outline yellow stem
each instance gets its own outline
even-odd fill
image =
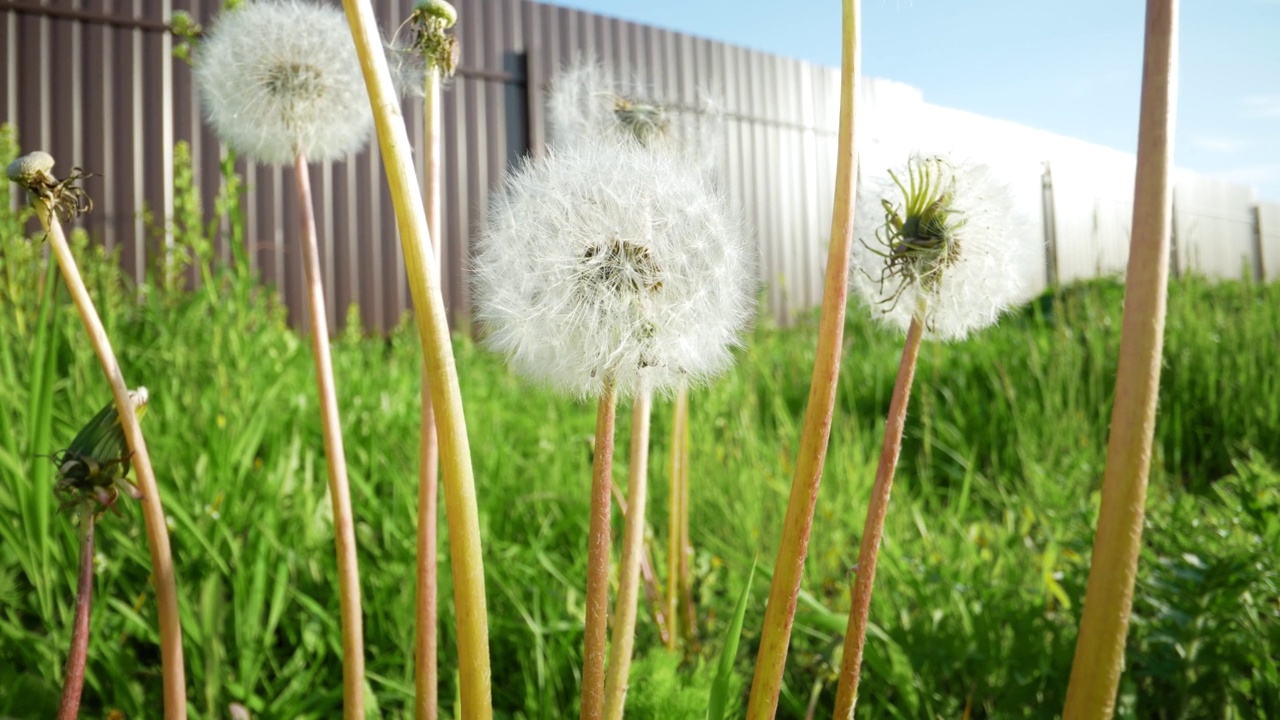
[[[681,511],[683,466],[683,448],[684,426],[687,421],[687,387],[682,384],[678,389],[674,407],[670,451],[668,507],[668,540],[666,598],[666,616],[669,620],[670,633],[666,643],[668,650],[675,651],[680,630],[678,606],[681,558],[683,554],[683,546],[681,528]]]
[[[437,559],[438,537],[438,473],[439,457],[434,410],[428,380],[428,371],[424,362],[421,386],[421,402],[417,568],[416,644],[415,649],[415,719],[420,720],[435,720],[438,716],[438,566]],[[442,238],[440,232],[441,193],[439,71],[428,67],[424,90],[424,137],[423,160],[425,171],[424,198],[429,236],[434,239],[433,246],[436,268],[440,268]]]
[[[608,588],[611,541],[610,523],[611,505],[610,496],[615,419],[616,397],[612,379],[606,379],[599,399],[595,437],[588,546],[588,558],[581,716],[582,720],[599,720],[603,717],[608,613]]]
[[[684,638],[688,651],[695,655],[700,651],[698,637],[696,609],[693,602],[691,564],[693,552],[690,536],[690,431],[688,401],[688,388],[684,386],[685,397],[681,406],[682,420],[679,441],[680,466],[679,489],[680,494],[679,507],[680,514],[679,527],[679,590]]]
[[[926,301],[923,294],[908,330],[891,399],[879,462],[872,490],[862,536],[850,611],[844,642],[834,716],[835,720],[851,719],[854,713],[877,561],[897,461],[900,453],[905,422],[922,333],[922,322]]]
[[[1082,617],[1064,713],[1064,720],[1112,718],[1123,662],[1125,641],[1139,556],[1159,382],[1166,304],[1172,206],[1171,174],[1176,101],[1177,0],[1147,0],[1144,63],[1131,244],[1126,275],[1125,304],[1116,387],[1100,511]]]
[[[412,151],[396,94],[393,87],[370,0],[343,0],[363,70],[397,220],[408,279],[436,417],[442,479],[449,535],[458,643],[458,666],[462,717],[483,720],[493,717],[484,574],[476,495],[466,427],[453,352],[423,204],[412,162]]]
[[[829,435],[839,370],[848,281],[847,276],[852,232],[855,191],[856,147],[854,143],[854,108],[860,65],[858,32],[860,0],[843,0],[843,49],[840,122],[835,195],[817,351],[796,466],[763,626],[746,717],[750,720],[772,720],[775,716],[805,558]]]
[[[183,720],[187,717],[185,675],[175,573],[161,498],[142,431],[121,370],[101,321],[86,288],[56,216],[43,200],[35,200],[34,204],[48,235],[49,241],[71,295],[108,381],[130,450],[138,488],[142,494],[141,505],[151,558],[159,621],[165,720]]]
[[[647,470],[651,408],[651,397],[648,391],[637,392],[632,409],[632,426],[623,545],[619,577],[619,583],[613,618],[613,639],[610,646],[605,688],[605,720],[621,720],[628,686],[629,670],[633,654],[638,603],[641,562],[643,550],[647,493]]]
[[[321,277],[308,168],[305,156],[299,152],[294,163],[296,192],[300,213],[301,235],[311,329],[312,348],[318,387],[327,470],[333,517],[338,579],[343,656],[344,717],[353,720],[364,719],[364,669],[363,636],[359,579],[353,516],[330,350],[327,315]]]

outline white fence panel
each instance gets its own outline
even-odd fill
[[[1132,155],[1080,143],[1072,154],[1052,158],[1050,162],[1053,192],[1058,281],[1063,284],[1100,276],[1122,274],[1126,268],[1132,218],[1132,200],[1135,171],[1135,161]]]
[[[1260,260],[1255,240],[1254,194],[1251,188],[1188,172],[1178,172],[1174,192],[1174,241],[1178,272],[1182,274],[1193,273],[1216,279],[1239,279],[1243,277],[1253,277]]]
[[[1257,218],[1260,242],[1260,261],[1264,280],[1269,282],[1280,279],[1280,204],[1264,202],[1257,205]]]

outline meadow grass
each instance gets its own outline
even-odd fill
[[[867,717],[1052,717],[1062,707],[1088,566],[1113,388],[1123,288],[1103,280],[1053,290],[968,342],[923,346],[874,599],[859,708]],[[145,430],[168,514],[177,569],[193,717],[227,717],[229,703],[244,703],[257,717],[328,718],[340,713],[342,679],[332,529],[310,355],[275,298],[247,273],[222,270],[194,291],[127,285],[113,261],[80,237],[77,253],[128,376],[152,390]],[[1148,519],[1118,716],[1164,718],[1280,716],[1280,412],[1280,286],[1192,279],[1172,283]],[[454,341],[473,450],[488,587],[495,709],[499,717],[558,718],[578,713],[594,408],[523,384],[467,337]],[[110,396],[59,280],[51,279],[19,221],[0,217],[0,629],[0,716],[47,718],[57,704],[74,600],[76,532],[68,517],[55,514],[49,459]],[[761,321],[729,375],[691,394],[691,530],[703,656],[668,659],[647,610],[641,609],[627,717],[701,717],[724,633],[754,558],[771,563],[781,528],[814,354],[816,319],[807,315],[785,330]],[[411,712],[419,345],[409,323],[383,338],[349,327],[332,349],[351,477],[362,577],[371,717],[405,717]],[[851,576],[901,341],[850,307],[834,425],[779,716],[830,715]],[[84,701],[85,716],[157,717],[161,700],[154,600],[139,509],[122,500],[123,519],[107,514],[98,526],[99,569]],[[664,527],[671,403],[659,399],[654,410],[650,525]],[[769,584],[758,577],[751,591],[733,701],[741,705]],[[441,545],[441,648],[454,647],[452,586]],[[442,716],[455,715],[455,657],[441,655]],[[626,453],[618,454],[614,481],[626,479]],[[619,412],[618,435],[629,436],[629,412]]]

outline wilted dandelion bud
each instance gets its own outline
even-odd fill
[[[339,8],[298,0],[257,0],[223,13],[196,53],[195,74],[207,119],[221,138],[237,152],[266,164],[288,164],[301,152],[311,161],[332,160],[361,149],[368,140],[373,121],[360,66],[344,13]]]
[[[940,155],[913,155],[904,167],[889,171],[889,181],[864,184],[859,193],[850,280],[876,317],[905,331],[916,313],[921,312],[926,333],[942,339],[961,339],[972,331],[991,325],[1006,308],[1024,298],[1025,267],[1035,258],[1022,233],[1008,189],[983,164],[957,163]]]
[[[578,61],[552,78],[548,94],[549,142],[556,147],[589,138],[623,138],[636,141],[645,146],[672,151],[680,154],[706,172],[714,169],[721,123],[720,115],[712,104],[704,99],[697,108],[676,108],[640,94],[623,92],[614,82],[607,70],[599,64]]]
[[[489,347],[507,355],[517,373],[578,396],[598,394],[608,379],[623,397],[642,388],[659,392],[672,389],[683,378],[702,380],[725,368],[753,311],[755,284],[754,266],[740,222],[690,165],[671,153],[650,151],[636,143],[597,138],[554,149],[547,157],[527,162],[491,202],[487,229],[478,241],[473,273],[478,318],[484,323]]]

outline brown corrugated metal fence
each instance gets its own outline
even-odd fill
[[[725,190],[755,233],[770,313],[780,321],[819,301],[833,187],[838,88],[837,70],[646,26],[525,0],[456,0],[462,53],[459,73],[444,94],[443,289],[455,320],[469,316],[466,261],[472,235],[482,225],[488,195],[523,154],[541,152],[546,136],[544,93],[548,79],[577,56],[599,59],[625,82],[659,100],[689,109],[705,94],[719,101],[726,119],[719,173]],[[203,121],[189,66],[171,55],[174,39],[165,29],[174,13],[183,10],[208,27],[222,0],[0,0],[0,122],[16,123],[22,148],[49,150],[59,161],[60,174],[77,165],[102,176],[87,182],[96,210],[80,222],[109,249],[120,248],[122,264],[140,279],[170,240],[163,229],[173,204],[174,143],[187,141],[206,214],[219,191],[223,150]],[[351,303],[358,303],[366,328],[389,329],[410,306],[390,199],[377,153],[367,150],[346,161],[311,166],[329,318],[339,325]],[[1025,198],[1043,197],[1050,212],[1026,211],[1056,219],[1042,230],[1055,235],[1048,273],[1034,285],[1123,269],[1131,183],[1120,166],[1132,161],[1104,157],[1117,167],[1114,198],[1099,194],[1095,168],[1072,162],[1072,153],[1038,156],[1052,166],[1053,186],[1022,188]],[[1179,270],[1213,271],[1195,259],[1213,256],[1220,228],[1231,229],[1234,252],[1253,252],[1244,262],[1275,276],[1274,206],[1261,205],[1249,215],[1247,189],[1183,178],[1178,185]],[[294,234],[296,207],[290,187],[290,169],[261,166],[241,160],[236,164],[247,185],[245,238],[250,261],[302,320],[302,266]],[[859,113],[897,106],[905,119],[938,116],[943,127],[982,120],[923,105],[909,93],[866,79]],[[417,0],[373,0],[384,32],[399,26]],[[411,138],[421,142],[421,106],[409,101],[404,108]],[[219,259],[232,259],[225,233],[214,245]],[[1008,132],[1011,124],[985,120],[996,137]],[[159,221],[144,222],[144,208]]]

